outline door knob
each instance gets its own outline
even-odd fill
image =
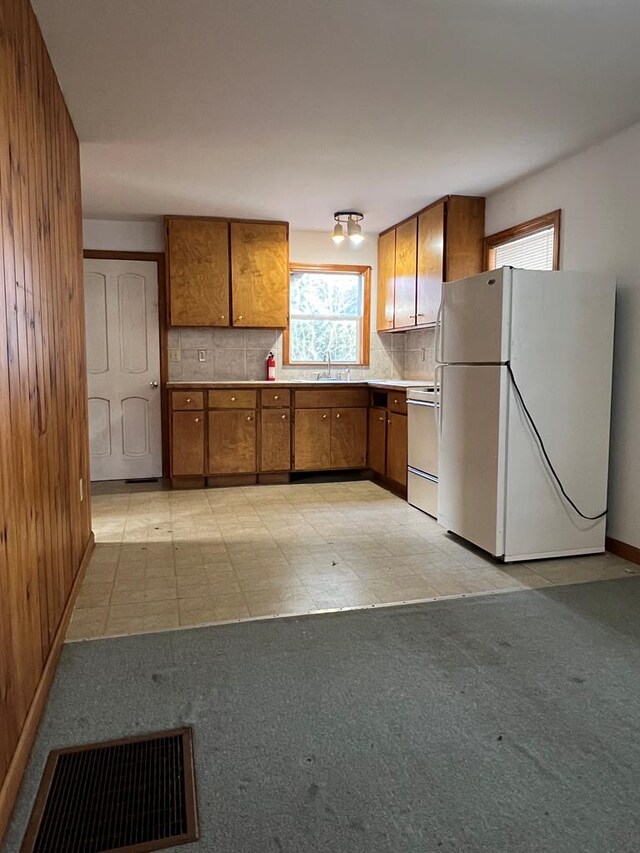
[[[158,382],[158,381],[153,380],[155,381],[150,381],[150,387],[155,388],[157,388],[159,383]]]

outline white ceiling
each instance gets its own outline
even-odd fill
[[[353,207],[364,210],[366,231],[378,231],[443,194],[453,192],[482,194],[640,119],[640,1],[631,0],[32,0],[81,141],[85,215],[122,218],[173,213],[285,218],[296,228],[329,228],[334,209]]]

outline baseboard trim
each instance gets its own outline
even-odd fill
[[[606,549],[615,555],[634,563],[640,564],[640,548],[612,538],[606,537],[605,545]]]
[[[88,540],[72,587],[46,661],[12,758],[0,791],[0,847],[5,834],[20,788],[22,780],[38,730],[40,721],[45,707],[75,603],[90,558],[95,546],[94,535],[92,531]]]

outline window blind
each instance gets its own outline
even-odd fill
[[[553,270],[554,238],[555,228],[552,226],[494,247],[494,267],[511,266],[522,269]]]

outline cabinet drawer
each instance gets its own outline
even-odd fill
[[[358,387],[354,388],[331,389],[324,388],[295,390],[295,406],[301,408],[353,407],[368,407],[369,398],[369,391],[367,387]]]
[[[262,407],[290,407],[290,390],[286,389],[263,389],[261,392],[261,403]]]
[[[406,392],[403,391],[399,392],[397,391],[388,393],[387,398],[387,406],[390,411],[400,414],[406,414],[407,412]]]
[[[256,409],[256,393],[255,389],[225,389],[223,390],[212,390],[208,392],[208,407],[222,409],[228,408],[237,409]]]
[[[204,408],[203,399],[203,391],[172,391],[171,396],[171,404],[173,410],[200,410]]]

